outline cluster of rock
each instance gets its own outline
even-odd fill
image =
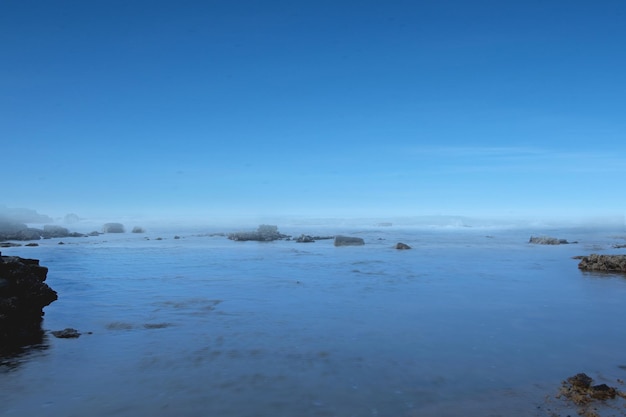
[[[283,239],[290,238],[290,236],[282,234],[278,231],[278,227],[273,225],[259,225],[256,231],[242,232],[237,232],[228,234],[228,239],[236,241],[258,241],[265,242],[278,240]]]
[[[570,242],[569,243],[566,239],[562,239],[551,237],[537,237],[531,236],[528,243],[535,244],[548,245],[552,245],[569,244]],[[577,242],[573,242],[571,243],[576,243]]]
[[[589,271],[623,272],[626,272],[626,255],[608,255],[592,254],[588,256],[582,256],[578,265],[578,269]]]
[[[278,240],[292,240],[291,236],[280,233],[277,226],[273,225],[260,225],[256,231],[252,231],[231,233],[227,235],[228,239],[236,241],[253,241],[266,242]],[[325,240],[334,239],[334,246],[338,247],[345,246],[361,246],[365,244],[364,238],[340,235],[328,236],[315,236],[302,234],[293,240],[298,243],[312,243],[318,240]],[[400,242],[393,247],[396,249],[402,250],[411,249],[410,245]],[[212,236],[222,236],[222,234],[213,234]]]
[[[4,256],[0,255],[0,354],[9,354],[23,346],[41,343],[43,338],[43,331],[41,327],[43,308],[57,299],[57,293],[45,283],[48,269],[39,265],[39,261],[34,259],[26,259],[14,256]]]
[[[577,414],[582,416],[599,417],[596,406],[598,401],[603,401],[615,400],[618,396],[622,398],[626,398],[626,394],[618,389],[604,384],[593,385],[593,379],[584,373],[579,373],[563,381],[557,398],[563,397],[574,404],[578,407]]]
[[[0,222],[0,241],[15,240],[19,241],[40,240],[40,239],[74,237],[80,237],[84,236],[82,233],[70,232],[67,228],[56,225],[44,225],[42,229],[28,227],[26,224],[10,222]]]

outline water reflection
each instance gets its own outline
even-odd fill
[[[34,356],[39,356],[49,349],[49,337],[41,328],[39,333],[31,334],[28,339],[14,340],[12,342],[4,341],[1,347],[0,356],[0,373],[10,371],[31,360]]]

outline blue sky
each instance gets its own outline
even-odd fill
[[[626,2],[620,1],[390,1],[7,1],[0,3],[0,127],[4,189],[0,203],[10,207],[28,207],[53,216],[73,212],[85,217],[107,215],[235,215],[372,216],[451,215],[506,216],[598,216],[625,213],[626,141]]]

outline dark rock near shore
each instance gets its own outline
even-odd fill
[[[400,242],[399,242],[395,245],[395,249],[402,250],[407,250],[412,248],[408,245],[404,243]]]
[[[626,399],[626,394],[616,389],[605,384],[593,385],[593,379],[584,373],[579,373],[563,381],[559,394],[557,398],[563,397],[570,401],[578,407],[577,414],[584,416],[599,416],[595,411],[595,403],[598,401],[603,401],[615,399],[617,395]]]
[[[552,237],[535,237],[531,236],[528,243],[535,244],[548,245],[552,245],[569,244],[570,242],[569,242],[565,239],[560,239]],[[573,243],[578,243],[576,242],[571,242]]]
[[[623,272],[626,273],[626,255],[606,255],[592,254],[588,256],[583,256],[578,266],[579,269],[589,271]]]
[[[51,332],[52,335],[58,338],[77,338],[82,334],[75,329],[71,328],[67,328],[65,329]]]
[[[14,256],[4,256],[0,255],[0,354],[5,355],[16,351],[23,346],[41,343],[43,339],[43,331],[41,327],[43,308],[57,299],[57,293],[45,283],[48,269],[39,265],[39,261],[34,259],[26,259]]]
[[[335,236],[334,245],[335,246],[359,246],[364,245],[365,242],[362,238],[345,236],[337,235],[339,236]]]

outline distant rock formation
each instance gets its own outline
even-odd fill
[[[552,245],[569,244],[570,242],[569,242],[565,239],[560,239],[552,237],[535,237],[531,236],[528,243],[535,244],[548,245]],[[573,243],[578,243],[576,242],[571,242]]]
[[[412,248],[408,245],[404,243],[400,242],[399,242],[395,245],[395,249],[402,250],[407,250]]]
[[[589,271],[623,272],[626,273],[626,255],[608,255],[590,254],[592,255],[582,257],[578,266],[579,269]]]
[[[116,223],[115,222],[111,223],[108,223],[104,224],[102,229],[104,233],[124,233],[125,231],[124,225],[120,223]]]
[[[45,283],[48,269],[39,265],[39,261],[34,259],[25,259],[13,256],[4,256],[0,256],[0,356],[13,353],[23,346],[41,343],[43,338],[43,331],[41,327],[43,308],[57,299],[57,293]]]
[[[44,239],[51,238],[74,237],[80,237],[84,236],[82,233],[70,232],[67,228],[55,225],[44,225],[43,229],[35,228],[29,228],[26,224],[11,222],[6,222],[0,221],[0,241],[15,240],[23,241]]]
[[[11,208],[1,205],[0,206],[0,222],[5,221],[17,223],[48,223],[53,222],[52,218],[46,215],[40,214],[36,211],[32,209],[22,208]]]
[[[335,236],[334,245],[335,246],[359,246],[364,245],[365,242],[362,238],[345,236],[337,235],[339,236]]]
[[[258,241],[265,242],[288,238],[291,236],[282,234],[278,231],[278,227],[274,225],[261,225],[257,227],[257,231],[244,232],[240,232],[232,233],[228,234],[228,239],[236,241]]]
[[[145,233],[145,229],[141,228],[143,227],[136,226],[134,228],[133,226],[132,233]]]

